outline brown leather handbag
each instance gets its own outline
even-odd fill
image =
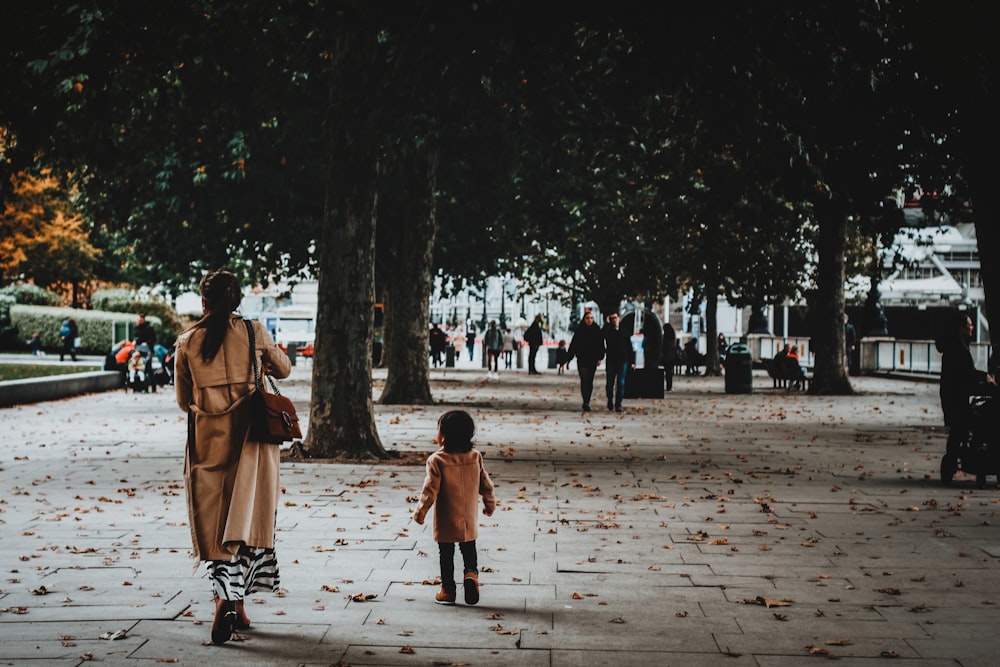
[[[249,438],[255,441],[273,444],[280,444],[284,442],[302,438],[298,417],[291,400],[280,393],[271,375],[266,375],[274,393],[265,392],[257,360],[255,348],[255,337],[252,324],[249,320],[244,320],[248,333],[250,349],[250,357],[254,374],[255,388],[250,397],[251,419]]]

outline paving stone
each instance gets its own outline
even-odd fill
[[[1000,492],[967,484],[944,488],[935,481],[943,443],[935,386],[853,377],[860,391],[855,397],[811,397],[762,392],[747,396],[726,396],[718,378],[682,378],[667,401],[631,401],[626,414],[578,414],[576,376],[510,374],[484,385],[479,371],[433,371],[435,399],[470,409],[478,423],[478,442],[497,487],[498,513],[480,521],[481,603],[474,607],[436,605],[437,550],[430,525],[416,526],[409,517],[425,473],[422,466],[283,463],[277,542],[284,593],[252,596],[247,605],[255,626],[244,641],[205,647],[215,609],[204,567],[193,572],[181,471],[185,422],[168,392],[138,399],[113,393],[74,398],[25,409],[0,410],[0,428],[31,455],[22,461],[0,451],[0,662],[77,665],[86,650],[103,664],[124,665],[170,658],[191,665],[467,664],[586,665],[801,665],[811,645],[829,650],[844,664],[872,665],[884,650],[896,651],[895,665],[995,664],[991,630],[1000,620],[999,540],[993,535]],[[440,406],[375,406],[382,441],[411,451],[430,452]],[[308,402],[308,369],[297,367],[287,391],[303,406]],[[128,629],[127,639],[113,642],[95,639],[102,631]],[[768,610],[756,597],[794,602]]]

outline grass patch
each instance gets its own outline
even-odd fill
[[[12,363],[0,363],[0,381],[35,378],[94,371],[99,369],[92,365],[87,366],[81,365],[30,364]]]

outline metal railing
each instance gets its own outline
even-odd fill
[[[892,371],[914,373],[939,374],[941,370],[941,354],[937,350],[933,341],[923,340],[901,340],[885,338],[874,338],[861,340],[861,368],[863,372],[879,372]],[[981,370],[986,370],[992,346],[988,343],[971,343],[969,347],[975,367]]]
[[[908,340],[888,338],[865,338],[860,341],[860,369],[865,373],[888,372],[939,374],[941,370],[941,354],[936,350],[934,342],[929,340]],[[809,338],[783,338],[776,336],[750,334],[747,338],[754,360],[758,362],[767,359],[772,359],[785,343],[799,346],[800,358],[805,366],[813,366],[813,356]],[[976,369],[985,370],[992,350],[991,343],[971,343],[969,347]]]

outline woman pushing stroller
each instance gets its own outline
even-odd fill
[[[968,440],[974,417],[970,396],[995,393],[996,381],[995,376],[976,369],[968,346],[973,334],[973,326],[971,318],[965,312],[955,311],[948,316],[935,343],[942,356],[940,387],[940,396],[945,423],[949,430],[945,458],[942,462],[942,479],[950,482],[950,475],[945,475],[945,469],[954,467],[956,457],[960,456],[962,446]]]

